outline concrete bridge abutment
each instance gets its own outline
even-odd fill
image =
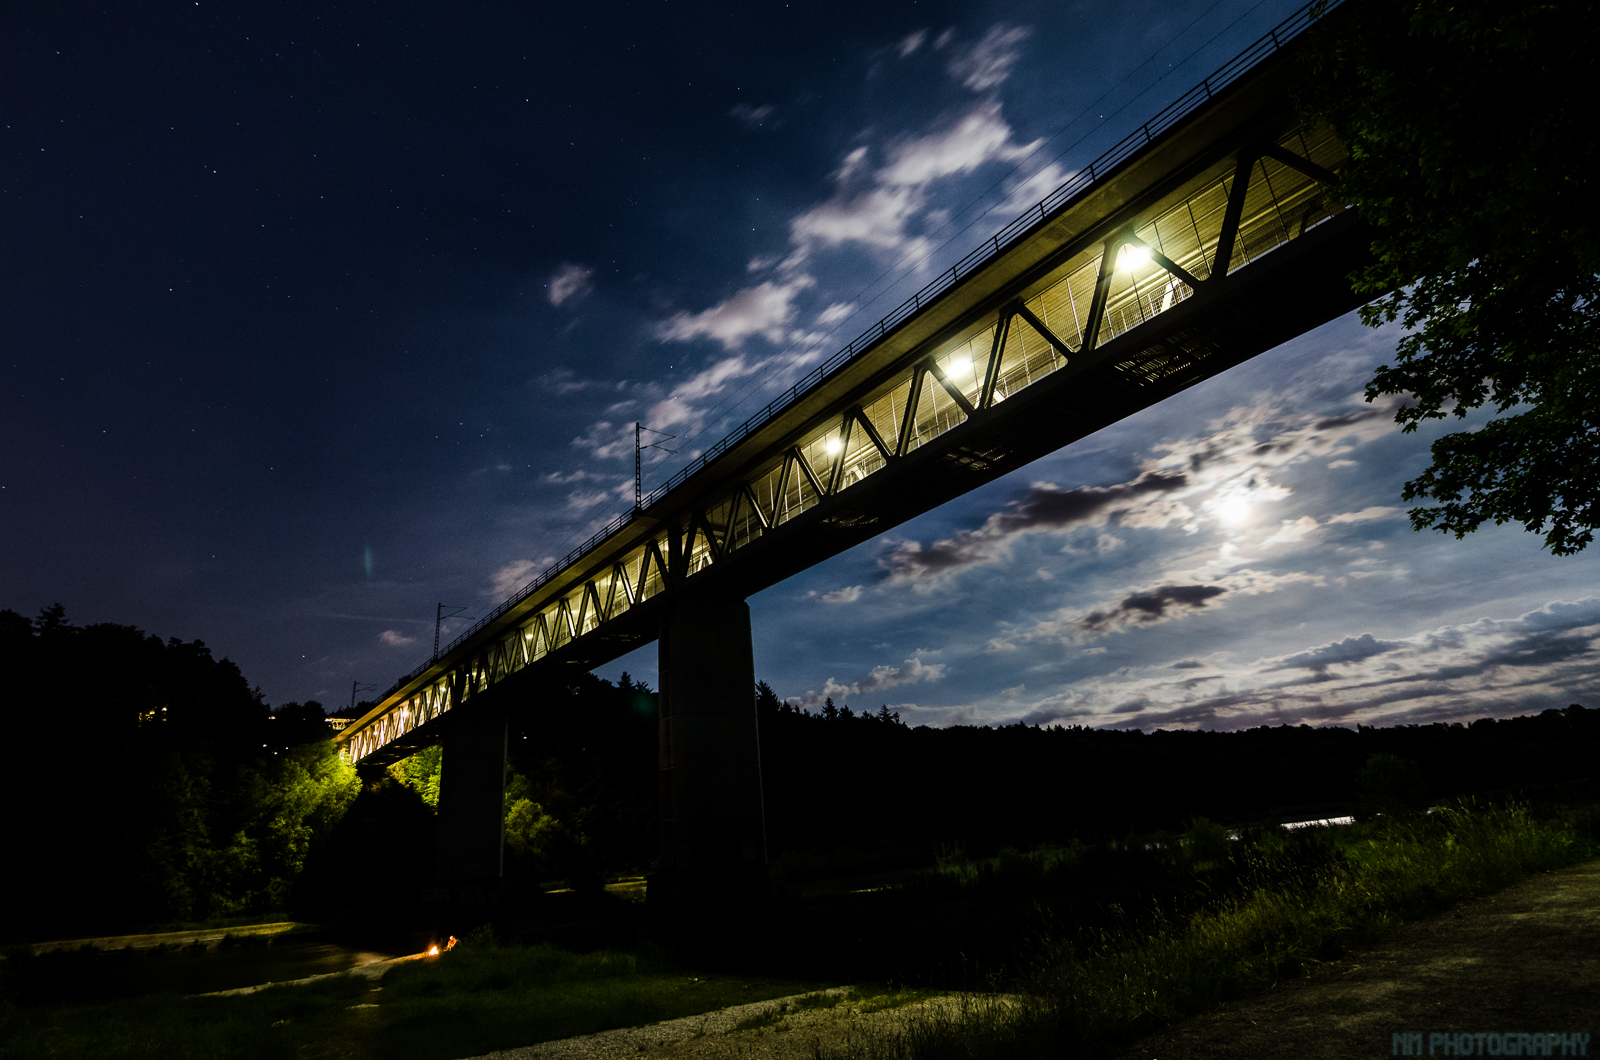
[[[668,602],[659,627],[659,798],[660,866],[649,887],[649,902],[671,907],[747,904],[767,895],[766,846],[749,607],[742,599],[728,600],[689,598]]]
[[[503,709],[468,709],[450,718],[443,736],[443,753],[436,821],[435,882],[463,901],[496,901],[503,876],[503,833],[504,799],[507,753],[507,716]]]

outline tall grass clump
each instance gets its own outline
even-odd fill
[[[867,1054],[877,1060],[961,1060],[1046,1056],[1105,1047],[1221,1002],[1260,991],[1311,966],[1377,940],[1401,924],[1501,888],[1532,873],[1561,867],[1596,855],[1596,840],[1560,822],[1535,819],[1524,807],[1481,808],[1468,803],[1420,815],[1336,828],[1245,835],[1221,851],[1206,828],[1160,851],[1168,873],[1186,871],[1196,880],[1191,890],[1132,913],[1120,908],[1071,922],[1041,901],[1043,925],[1025,972],[987,994],[972,994],[870,1040]]]

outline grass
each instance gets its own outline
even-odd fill
[[[278,988],[240,997],[213,998],[158,995],[101,1004],[11,1009],[0,1014],[0,1058],[115,1060],[142,1058],[181,1060],[277,1060],[281,1058],[383,1058],[387,1060],[442,1060],[696,1014],[817,989],[817,983],[691,975],[665,962],[626,953],[571,954],[551,946],[504,946],[479,938],[437,959],[396,967],[376,986],[363,979],[341,977],[303,986]]]
[[[966,1060],[1041,1057],[1105,1048],[1171,1021],[1262,990],[1313,965],[1375,941],[1397,926],[1496,890],[1530,874],[1580,862],[1598,853],[1594,839],[1559,821],[1537,820],[1521,807],[1486,809],[1463,805],[1411,819],[1289,835],[1266,833],[1219,846],[1205,825],[1186,841],[1157,850],[1173,874],[1189,873],[1195,885],[1134,916],[1121,909],[1103,910],[1096,926],[1067,928],[1045,908],[1027,971],[989,993],[964,995],[956,1005],[928,1010],[902,1028],[867,1038],[864,1055],[876,1060]],[[1071,877],[1085,857],[1056,851],[991,871],[958,873],[955,887],[1019,890],[1018,877],[1029,879],[1035,893],[1050,893],[1052,876]]]
[[[850,1054],[877,1060],[942,1060],[1048,1056],[1107,1048],[1149,1029],[1251,993],[1382,937],[1398,925],[1597,853],[1593,818],[1580,827],[1537,818],[1521,807],[1483,808],[1463,805],[1421,817],[1344,828],[1257,832],[1235,840],[1219,827],[1200,821],[1184,836],[1151,837],[1100,846],[1075,845],[972,862],[950,851],[943,869],[897,892],[862,896],[874,912],[901,911],[919,930],[961,940],[1005,927],[992,952],[1019,936],[1024,917],[974,921],[962,935],[963,916],[979,911],[1032,910],[1032,931],[1019,955],[981,963],[991,988],[918,1009],[893,1030],[854,1036]],[[816,993],[819,983],[798,978],[695,974],[648,951],[575,954],[546,945],[510,946],[475,937],[437,960],[400,965],[379,986],[348,977],[232,998],[187,998],[169,994],[98,1003],[9,1005],[0,979],[0,1058],[259,1058],[442,1060],[782,998],[746,1018],[741,1029],[783,1032],[791,1015],[846,1003],[863,1014],[929,997],[925,992]],[[811,928],[787,944],[764,939],[762,951],[793,945],[840,957],[839,939]]]

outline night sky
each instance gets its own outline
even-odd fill
[[[0,17],[0,337],[0,605],[30,614],[59,599],[74,622],[115,621],[207,644],[238,663],[270,701],[348,702],[352,680],[384,688],[428,654],[439,601],[482,614],[631,503],[633,421],[677,436],[645,468],[648,490],[1130,129],[1297,8],[1294,0],[1165,3],[218,4],[10,3]],[[1034,721],[1145,727],[1457,720],[1597,701],[1598,553],[1556,560],[1517,527],[1490,528],[1465,541],[1410,531],[1399,493],[1445,425],[1405,436],[1359,392],[1398,334],[1364,328],[1352,314],[752,598],[757,672],[786,697],[898,709],[909,723]],[[601,670],[656,681],[653,645]],[[1150,471],[1190,469],[1183,489],[1147,489]]]

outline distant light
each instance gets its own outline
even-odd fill
[[[1148,247],[1132,243],[1124,245],[1119,262],[1122,268],[1130,270],[1147,263],[1151,260],[1151,255]]]
[[[830,455],[836,455],[843,450],[843,442],[839,437],[835,436],[829,438],[826,444],[826,452]]]

